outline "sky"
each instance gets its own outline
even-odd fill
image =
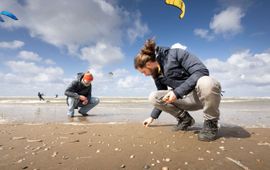
[[[270,24],[269,20],[270,14],[270,1],[266,0],[184,0],[186,7],[184,19],[179,19],[180,9],[165,4],[165,0],[70,0],[63,1],[58,0],[0,0],[0,11],[9,11],[16,15],[19,20],[16,21],[2,15],[5,22],[0,22],[0,96],[36,96],[38,92],[43,92],[45,96],[64,95],[64,91],[71,81],[76,78],[77,73],[89,70],[94,74],[93,89],[93,96],[138,97],[147,97],[150,92],[156,90],[152,77],[146,77],[135,70],[133,64],[134,58],[147,39],[154,38],[158,46],[169,47],[177,43],[187,47],[187,51],[201,59],[210,71],[210,75],[220,81],[225,97],[270,97]]]

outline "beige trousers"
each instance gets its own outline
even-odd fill
[[[149,101],[157,108],[161,110],[169,113],[175,117],[178,118],[184,110],[185,111],[193,111],[203,109],[204,117],[204,119],[209,120],[218,120],[220,115],[219,106],[221,98],[221,86],[219,82],[213,78],[212,78],[208,76],[202,76],[197,82],[195,89],[181,99],[176,100],[176,101],[171,104],[167,104],[161,101],[161,98],[171,90],[161,90],[153,92],[149,95]]]

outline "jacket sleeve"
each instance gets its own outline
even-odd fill
[[[88,95],[87,98],[89,102],[92,96],[91,92],[92,94],[92,86],[91,84],[88,92]]]
[[[181,85],[173,90],[177,98],[183,98],[184,95],[186,95],[194,89],[199,78],[203,76],[209,76],[209,72],[205,65],[195,56],[191,54],[186,51],[179,49],[178,48],[177,55],[177,59],[180,65],[190,74],[189,78],[184,81]]]
[[[79,99],[79,94],[74,91],[76,91],[77,81],[76,80],[74,81],[69,85],[65,91],[65,95],[69,97],[74,97],[75,99]]]
[[[163,110],[156,109],[158,108],[153,108],[152,112],[151,113],[151,117],[154,119],[158,119],[158,118],[160,115],[162,111]],[[160,79],[156,79],[155,82],[155,84],[157,88],[157,90],[167,90],[168,88],[167,89],[167,85],[162,84],[159,80]]]

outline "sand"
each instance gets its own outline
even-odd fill
[[[73,169],[92,169],[96,170],[125,169],[192,169],[251,169],[270,170],[270,137],[269,128],[258,128],[226,127],[221,127],[218,139],[212,142],[202,142],[197,140],[197,133],[200,128],[196,127],[186,132],[171,132],[172,124],[155,124],[148,128],[144,128],[141,124],[136,123],[122,124],[81,124],[79,125],[50,123],[40,124],[12,124],[0,124],[0,169]]]

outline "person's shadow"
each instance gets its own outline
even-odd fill
[[[222,137],[227,138],[247,138],[251,136],[251,134],[246,130],[242,127],[238,126],[224,126],[219,129],[218,138]]]
[[[251,136],[251,134],[246,130],[242,127],[235,125],[222,125],[219,129],[217,139],[222,138],[247,138]],[[203,127],[194,126],[189,128],[188,127],[187,131],[180,131],[183,132],[189,132],[193,131],[195,133],[193,134],[198,134],[202,128]],[[171,124],[164,124],[160,125],[150,125],[150,127],[172,127],[175,125]]]
[[[224,125],[219,128],[218,133],[217,139],[222,138],[248,138],[252,135],[249,132],[242,127],[234,125],[227,125],[229,126],[225,125],[224,127]],[[197,134],[200,132],[198,131],[202,128],[194,127],[195,129],[194,133]],[[192,128],[191,129],[192,131]]]

